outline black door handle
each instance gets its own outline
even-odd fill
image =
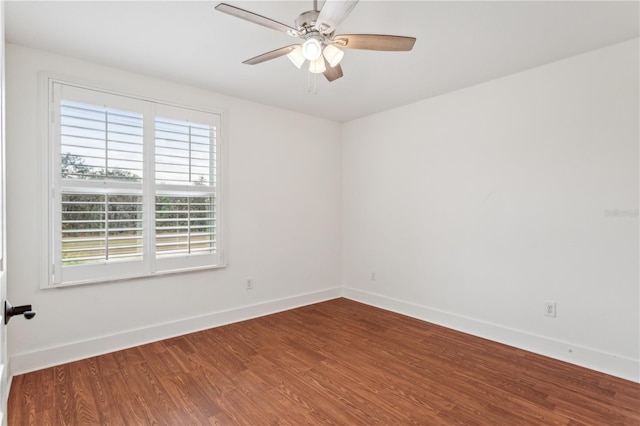
[[[8,301],[5,301],[4,312],[4,324],[6,325],[9,321],[11,317],[18,315],[22,315],[29,320],[36,316],[36,311],[33,311],[31,305],[12,306]]]

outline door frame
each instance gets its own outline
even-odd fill
[[[4,1],[0,1],[0,317],[2,317],[2,321],[0,321],[0,425],[5,426],[7,423],[7,405],[10,387],[10,376],[8,372],[7,343],[7,330],[4,319],[4,303],[7,297],[6,282],[7,265],[6,258],[6,180],[5,157],[5,113],[6,109],[5,102],[5,44]]]

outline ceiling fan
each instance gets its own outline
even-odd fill
[[[313,10],[303,12],[295,21],[295,28],[243,9],[224,3],[218,4],[214,9],[228,14],[275,30],[284,32],[293,37],[305,40],[300,44],[294,44],[259,55],[243,62],[247,64],[254,65],[286,55],[299,69],[308,59],[310,72],[317,74],[322,73],[330,82],[344,76],[340,63],[344,55],[342,48],[384,51],[411,51],[416,41],[414,37],[374,34],[349,34],[335,35],[335,31],[338,25],[344,20],[357,4],[358,0],[350,1],[326,0],[320,11],[317,7],[317,0],[313,0]]]

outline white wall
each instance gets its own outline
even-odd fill
[[[340,283],[341,244],[340,229],[340,126],[336,123],[176,84],[14,45],[7,45],[7,132],[8,276],[9,298],[13,304],[31,303],[38,312],[34,320],[13,319],[9,327],[11,366],[14,374],[140,343],[338,296]],[[38,71],[46,71],[92,82],[102,87],[181,104],[226,110],[228,159],[228,267],[224,269],[69,288],[41,290],[37,254],[42,241],[38,227],[40,178],[37,160],[40,156]],[[253,277],[254,290],[245,290],[245,277]]]
[[[343,284],[348,297],[638,381],[640,344],[638,215],[639,171],[638,40],[634,40],[348,123],[343,127]],[[557,319],[543,315],[543,300],[557,301]],[[607,210],[624,209],[623,217],[607,216]]]
[[[342,295],[627,378],[639,380],[638,171],[638,40],[624,43],[356,121],[344,125],[10,44],[7,50],[8,275],[10,300],[15,304],[33,303],[39,314],[31,323],[17,318],[9,324],[12,374],[329,298]],[[39,70],[85,79],[117,90],[205,108],[227,109],[229,141],[229,268],[219,270],[53,290],[40,290],[37,260],[40,236],[38,227],[39,156],[38,75]],[[543,300],[557,300],[558,318],[543,317]],[[244,277],[254,278],[255,290],[244,291]],[[606,216],[613,209],[624,211],[625,216]]]

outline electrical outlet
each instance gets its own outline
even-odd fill
[[[372,281],[376,281],[376,274],[375,272],[371,272],[370,279]]]
[[[544,315],[546,316],[555,318],[556,316],[556,302],[554,301],[545,301],[544,304]]]
[[[253,283],[252,278],[246,278],[246,290],[252,290],[253,288]]]

